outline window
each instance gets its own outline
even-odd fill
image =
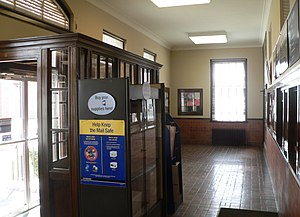
[[[282,28],[287,18],[290,11],[290,0],[280,0],[280,22],[281,26],[280,27]]]
[[[155,62],[156,60],[156,56],[158,56],[154,53],[146,49],[144,49],[143,56],[144,58]]]
[[[121,49],[125,49],[125,40],[115,35],[104,30],[103,33],[103,42],[104,42],[113,46],[117,47]]]
[[[247,74],[246,70],[247,68],[247,59],[231,59],[229,60],[211,60],[211,119],[214,121],[222,121],[237,122],[246,121],[246,96],[247,84],[246,80]]]
[[[13,11],[17,14],[37,20],[43,23],[49,24],[65,29],[70,30],[70,24],[69,26],[70,21],[69,16],[65,15],[70,13],[66,10],[63,10],[60,5],[56,1],[52,0],[34,0],[36,1],[28,0],[0,0],[0,4],[9,10]],[[16,18],[20,16],[14,16]],[[19,19],[26,20],[21,18]],[[32,22],[36,24],[36,22]]]
[[[0,171],[1,175],[0,184],[0,216],[15,216],[39,204],[39,187],[38,160],[38,134],[37,105],[37,81],[33,78],[21,78],[13,75],[7,76],[3,75],[0,79]]]

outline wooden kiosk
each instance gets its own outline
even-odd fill
[[[114,78],[127,78],[129,85],[141,85],[145,82],[152,84],[159,84],[159,72],[161,65],[143,58],[131,53],[114,47],[78,33],[60,35],[9,40],[0,42],[0,69],[2,73],[9,72],[22,77],[33,77],[37,78],[38,94],[38,125],[39,159],[40,204],[42,217],[74,217],[81,216],[81,203],[79,157],[79,138],[78,105],[81,101],[78,97],[78,80]],[[129,107],[129,111],[135,111],[135,116],[129,115],[129,136],[127,147],[136,157],[126,156],[130,159],[136,160],[143,159],[141,165],[145,167],[142,180],[136,183],[131,172],[136,172],[135,167],[138,163],[131,161],[126,166],[126,175],[127,197],[129,206],[126,216],[141,216],[166,215],[165,163],[164,132],[164,102],[157,103],[155,114],[155,137],[150,145],[144,137],[140,138],[134,131],[139,131],[139,124],[135,121],[141,117],[136,105],[132,103],[136,107]],[[155,176],[147,177],[147,160],[146,145],[154,147],[154,156]],[[155,185],[155,195],[149,191],[149,180],[155,180],[150,185]],[[136,185],[145,187],[139,193]],[[153,132],[145,130],[144,135]],[[160,95],[160,99],[164,99],[164,95]]]

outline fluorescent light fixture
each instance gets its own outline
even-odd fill
[[[223,43],[227,43],[227,37],[225,32],[215,32],[213,33],[196,33],[190,34],[188,35],[191,40],[196,44],[212,44]]]
[[[156,6],[160,8],[165,7],[170,7],[183,6],[190,5],[205,4],[210,3],[210,0],[151,0]]]

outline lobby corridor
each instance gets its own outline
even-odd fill
[[[266,211],[277,212],[276,204],[273,192],[272,185],[267,166],[263,156],[262,150],[254,147],[213,146],[187,145],[182,145],[183,173],[183,202],[176,212],[171,217],[217,217],[220,207]]]

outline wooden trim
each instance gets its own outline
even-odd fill
[[[48,48],[53,47],[53,44],[57,44],[62,43],[59,45],[64,47],[69,46],[74,46],[75,43],[77,46],[83,48],[97,52],[106,56],[113,57],[120,59],[127,62],[134,63],[138,62],[140,67],[145,68],[155,68],[159,69],[163,66],[156,62],[151,61],[133,53],[115,47],[98,40],[82,34],[78,33],[68,33],[66,34],[62,34],[50,36],[45,36],[33,37],[0,41],[0,49],[6,49],[13,48],[18,50],[24,46],[28,51],[29,47],[32,49],[41,49],[41,47]]]
[[[78,164],[79,160],[78,152],[79,148],[78,131],[79,133],[78,120],[76,117],[78,117],[77,105],[78,105],[77,95],[77,80],[78,76],[70,76],[72,75],[76,75],[76,72],[79,73],[78,68],[79,70],[79,64],[77,64],[75,69],[74,64],[70,64],[69,67],[69,102],[71,106],[69,110],[70,124],[69,128],[70,132],[70,143],[68,152],[70,157],[70,180],[69,178],[71,192],[70,199],[71,197],[71,216],[76,217],[79,215],[79,203],[78,205],[79,197],[79,168]],[[79,53],[79,49],[75,47],[69,49],[69,63],[76,63],[78,59],[77,58]]]
[[[49,124],[49,110],[47,109],[48,105],[48,95],[47,91],[48,81],[48,65],[49,61],[48,49],[43,49],[41,52],[41,57],[39,60],[39,64],[41,64],[41,69],[38,73],[38,77],[40,82],[41,102],[39,108],[41,109],[39,113],[39,132],[41,139],[39,143],[39,172],[40,188],[43,193],[40,196],[40,205],[44,208],[41,211],[41,215],[46,217],[51,216],[51,207],[50,203],[51,199],[50,194],[50,185],[49,164],[48,166],[49,158],[48,146],[49,142],[48,134]]]

